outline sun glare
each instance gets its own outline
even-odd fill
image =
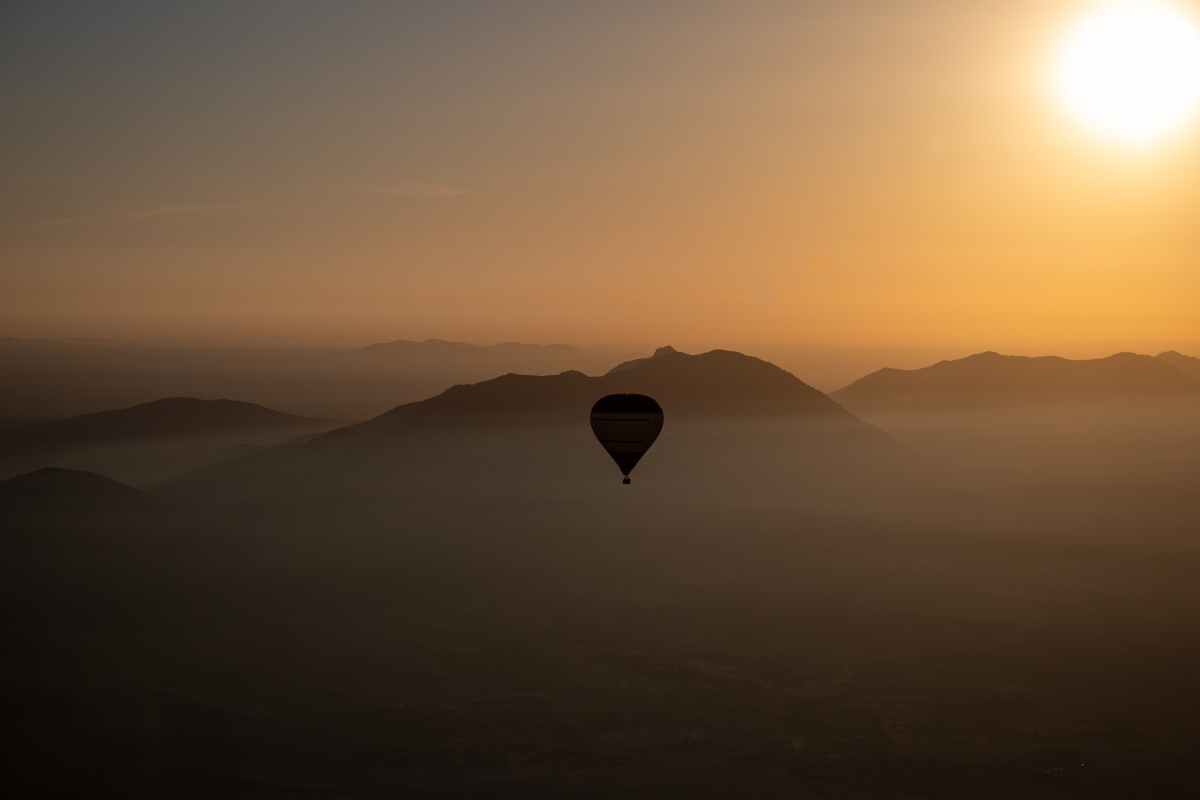
[[[1182,128],[1195,116],[1200,104],[1200,28],[1195,19],[1178,6],[1154,0],[1121,0],[1104,4],[1082,18],[1068,34],[1059,51],[1056,75],[1057,92],[1069,113],[1096,134],[1124,143],[1144,146]]]

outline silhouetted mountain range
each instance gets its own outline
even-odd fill
[[[1089,403],[1185,397],[1200,394],[1200,374],[1188,368],[1195,360],[1174,353],[1156,357],[1125,352],[1101,359],[1073,360],[1057,357],[1019,357],[987,352],[914,370],[881,369],[840,390],[832,395],[849,409],[861,413],[884,411],[926,412],[954,409],[984,409],[1064,403]]]
[[[193,347],[168,344],[0,339],[0,404],[0,418],[58,418],[128,406],[162,397],[189,396],[228,396],[313,417],[354,421],[369,419],[400,403],[426,398],[455,384],[478,381],[510,372],[553,374],[572,368],[593,372],[606,368],[618,357],[613,353],[555,345],[508,343],[486,346],[439,340],[387,342],[364,348],[305,347]]]
[[[857,473],[903,452],[893,439],[790,373],[761,359],[722,349],[693,356],[664,346],[650,357],[623,363],[597,377],[574,371],[542,376],[510,374],[473,384],[455,386],[432,398],[400,406],[371,420],[187,475],[171,490],[179,495],[236,498],[248,490],[269,495],[296,494],[328,496],[335,506],[356,493],[376,491],[454,496],[470,485],[475,493],[525,491],[536,486],[560,497],[590,493],[608,484],[616,468],[595,439],[588,419],[594,402],[611,393],[634,393],[654,396],[666,414],[663,434],[639,467],[637,479],[687,485],[700,492],[713,485],[740,492],[767,485],[795,485],[797,497],[813,496],[800,488],[833,473]]]
[[[856,423],[855,418],[828,397],[772,363],[731,351],[717,350],[698,355],[685,354],[670,347],[662,347],[650,357],[622,363],[602,376],[592,377],[576,370],[545,376],[509,374],[480,383],[454,386],[436,397],[401,406],[368,422],[328,434],[334,436],[347,434],[373,435],[420,426],[469,422],[502,425],[525,424],[583,423],[596,399],[611,393],[648,393],[662,405],[668,420],[693,417],[798,417]]]
[[[249,403],[227,400],[204,400],[189,398],[169,398],[121,409],[0,429],[0,477],[14,476],[42,467],[64,467],[101,473],[143,487],[205,465],[217,463],[257,448],[272,446],[294,438],[326,431],[333,427],[331,422],[294,416]]]
[[[557,344],[540,345],[517,342],[505,342],[492,345],[481,345],[437,339],[428,339],[423,341],[399,340],[375,344],[362,348],[361,352],[383,356],[445,361],[456,360],[480,360],[496,358],[569,358],[580,352],[575,348],[567,345]]]
[[[114,442],[142,441],[165,438],[213,436],[250,431],[301,431],[328,427],[328,423],[275,411],[255,404],[225,399],[166,398],[126,408],[29,425],[6,431],[0,438],[0,454],[5,455],[32,452],[50,452]]]
[[[545,345],[508,342],[491,345],[481,345],[436,339],[422,341],[401,340],[371,345],[356,352],[357,358],[391,370],[400,370],[431,376],[446,375],[456,382],[480,379],[510,372],[545,374],[595,365],[594,355],[566,345],[554,344]]]
[[[19,774],[64,796],[405,796],[495,794],[554,797],[584,785],[605,796],[682,786],[670,796],[778,796],[951,797],[959,780],[989,786],[988,797],[1191,795],[1196,719],[1185,699],[1197,693],[1197,445],[1200,419],[1164,414],[1168,436],[1106,442],[1062,463],[1003,441],[958,440],[927,458],[929,444],[948,441],[946,418],[928,414],[933,431],[904,449],[790,374],[766,362],[724,350],[691,356],[665,348],[599,375],[503,376],[398,408],[345,434],[259,450],[142,493],[94,474],[48,469],[0,483],[0,529],[11,544],[0,579],[11,595],[6,638],[13,712]],[[667,408],[667,427],[626,488],[587,424],[589,407],[602,393],[652,393]]]
[[[95,473],[73,469],[45,468],[0,481],[0,504],[9,514],[45,510],[59,510],[75,514],[95,511],[99,508],[122,510],[148,502],[147,495],[135,488]]]
[[[611,363],[610,357],[562,344],[543,345],[514,342],[484,345],[437,339],[421,341],[400,340],[372,345],[352,353],[348,361],[369,368],[377,375],[406,375],[423,380],[428,388],[419,397],[427,396],[455,384],[474,382],[510,373],[541,375],[550,375],[569,370],[598,370]],[[416,399],[410,395],[397,397],[397,401]]]
[[[1183,372],[1200,378],[1200,358],[1197,358],[1184,355],[1176,351],[1168,351],[1158,355],[1157,358]]]

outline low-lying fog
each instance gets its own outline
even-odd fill
[[[672,422],[626,488],[583,422],[575,429],[421,431],[351,446],[334,441],[272,450],[170,482],[143,507],[91,515],[83,527],[33,512],[12,528],[30,556],[8,583],[38,601],[21,625],[18,690],[38,703],[17,722],[62,777],[132,793],[379,796],[409,793],[611,794],[889,796],[1123,796],[1145,790],[1162,797],[1194,786],[1193,745],[1200,733],[1192,708],[1200,686],[1200,505],[1196,416],[1135,409],[1124,415],[1062,408],[1047,412],[878,420],[898,441],[787,422]],[[72,752],[66,769],[50,754]]]

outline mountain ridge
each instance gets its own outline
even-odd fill
[[[18,513],[34,509],[60,510],[67,513],[99,507],[127,507],[150,502],[150,496],[136,488],[98,473],[82,470],[47,467],[0,481],[0,500],[8,510]]]
[[[1186,373],[1200,377],[1200,358],[1185,355],[1177,351],[1172,350],[1157,354],[1156,358]]]
[[[399,406],[374,419],[325,434],[319,440],[352,435],[367,435],[424,425],[469,420],[486,423],[573,422],[585,419],[593,403],[603,395],[617,393],[649,394],[659,401],[669,419],[679,417],[799,416],[865,424],[824,394],[772,363],[730,350],[715,350],[693,355],[662,346],[650,357],[623,362],[597,377],[572,369],[551,376],[510,373],[479,383],[456,385],[433,397]]]
[[[569,345],[556,343],[545,344],[529,343],[517,341],[507,341],[490,344],[479,344],[436,338],[430,338],[423,340],[400,339],[375,343],[359,348],[359,352],[376,352],[430,349],[475,353],[509,351],[573,353],[579,349]]]
[[[177,498],[237,497],[247,492],[279,497],[295,493],[342,498],[374,492],[448,495],[469,484],[488,496],[541,484],[554,493],[587,495],[613,465],[596,444],[588,420],[594,403],[609,394],[646,394],[656,399],[666,415],[663,436],[639,471],[667,484],[694,481],[696,486],[726,485],[744,493],[769,485],[811,484],[836,472],[860,475],[893,457],[902,457],[907,450],[888,434],[856,416],[819,391],[772,363],[726,349],[693,355],[661,347],[652,356],[623,363],[599,376],[568,369],[555,375],[507,374],[473,384],[459,384],[424,400],[401,405],[370,420],[264,450],[233,462],[204,469],[175,482],[166,491]],[[793,469],[778,469],[779,459],[790,459]]]
[[[302,429],[324,425],[324,421],[292,415],[252,403],[227,399],[202,399],[190,397],[168,397],[123,408],[34,423],[5,431],[0,438],[0,453],[7,454],[32,450],[52,450],[82,445],[88,446],[116,441],[141,440],[169,437],[234,433],[246,430],[279,429]]]
[[[900,410],[911,411],[1006,407],[1044,404],[1181,397],[1200,394],[1200,371],[1191,374],[1185,366],[1196,360],[1179,354],[1150,356],[1125,351],[1096,359],[1069,359],[1058,356],[1013,356],[987,351],[952,360],[944,360],[926,367],[909,370],[882,368],[832,393],[833,397],[850,409],[859,412]]]

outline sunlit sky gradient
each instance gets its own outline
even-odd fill
[[[1054,48],[1086,2],[959,0],[703,3],[248,2],[5,3],[0,18],[4,87],[0,150],[6,187],[0,204],[0,335],[358,343],[401,337],[739,348],[768,353],[789,348],[911,348],[1095,354],[1115,350],[1200,349],[1200,131],[1188,127],[1151,149],[1128,149],[1090,137],[1054,102],[1050,69]]]

